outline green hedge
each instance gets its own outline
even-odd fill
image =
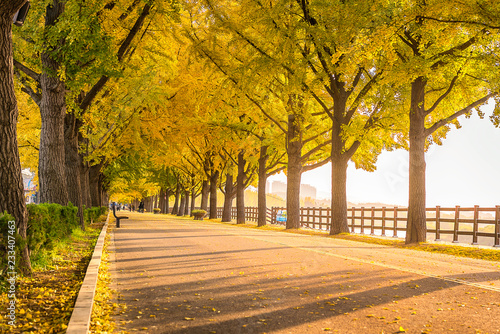
[[[44,203],[44,204],[27,204],[28,218],[27,241],[31,259],[35,258],[43,252],[52,250],[57,241],[69,237],[74,229],[79,227],[79,220],[77,215],[78,209],[70,203],[67,207],[57,204]],[[0,273],[5,269],[7,264],[8,228],[8,221],[14,220],[12,216],[6,213],[0,214]],[[92,207],[84,210],[85,219],[89,224],[91,219],[95,221],[102,215],[106,213],[108,207]],[[22,244],[20,236],[16,234],[16,249],[17,264],[20,260]]]
[[[100,207],[96,207],[88,208],[84,209],[84,218],[85,222],[89,224],[92,222],[97,222],[98,218],[107,213],[108,208],[106,206],[102,206]]]
[[[54,242],[58,240],[69,236],[74,228],[78,227],[77,208],[70,203],[67,207],[57,204],[50,203],[38,204],[27,204],[28,216],[28,228],[27,232],[28,240],[28,246],[31,256],[35,256],[42,249],[50,250],[54,247]]]

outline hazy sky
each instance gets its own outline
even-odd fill
[[[492,113],[493,104],[482,108],[486,114],[484,119],[480,119],[476,114],[469,119],[459,118],[462,128],[457,130],[453,126],[442,146],[434,145],[426,154],[427,171],[426,176],[427,207],[439,205],[445,207],[458,205],[465,206],[471,206],[475,205],[488,206],[500,205],[500,129],[493,126],[488,117]],[[384,152],[379,156],[376,171],[372,173],[355,169],[352,163],[348,168],[347,195],[348,201],[355,203],[378,202],[389,204],[408,205],[408,152],[404,150],[397,150],[392,152]],[[329,195],[331,191],[331,167],[330,164],[303,174],[302,183],[313,185],[318,189],[318,197],[324,197]],[[282,174],[268,178],[270,182],[274,180],[286,181],[286,177]]]

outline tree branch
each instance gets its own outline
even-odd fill
[[[40,84],[40,74],[32,70],[15,59],[13,60],[14,64],[14,67],[19,70],[21,71],[37,82],[37,84]]]
[[[327,145],[331,144],[332,140],[331,139],[327,141],[326,141],[312,149],[308,152],[303,155],[302,154],[301,161],[306,162],[309,158],[309,157],[315,153],[316,153],[322,148]]]
[[[148,2],[144,7],[140,15],[137,19],[134,25],[130,31],[126,38],[121,45],[117,53],[117,58],[119,62],[121,62],[127,50],[130,46],[134,38],[140,30],[145,20],[151,9],[151,6]],[[85,96],[82,100],[79,106],[82,111],[85,111],[90,105],[97,95],[102,89],[109,80],[109,76],[103,75],[98,81],[90,90]]]
[[[302,167],[302,171],[305,172],[309,171],[322,166],[326,164],[331,161],[331,157],[329,157],[317,163],[311,165],[307,165]]]
[[[456,74],[451,81],[449,86],[447,90],[435,101],[432,107],[427,110],[426,109],[423,114],[428,115],[435,110],[438,106],[450,93],[455,85],[456,82],[458,78],[459,74],[457,72],[457,76]]]
[[[454,120],[460,116],[461,116],[472,110],[472,109],[485,103],[491,98],[499,94],[497,93],[491,93],[476,101],[464,108],[458,111],[446,118],[440,120],[435,123],[430,127],[425,130],[425,135],[426,137],[430,135],[436,131],[438,129]]]

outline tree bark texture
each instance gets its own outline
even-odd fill
[[[267,153],[268,146],[261,146],[260,150],[260,154],[258,162],[258,208],[258,226],[265,226],[267,222],[267,211],[266,194],[267,172],[267,161],[269,157]]]
[[[0,34],[0,213],[6,211],[14,217],[19,235],[25,240],[27,236],[27,213],[24,195],[24,187],[22,178],[20,161],[17,143],[17,130],[18,108],[14,90],[13,71],[12,26],[13,15],[26,0],[2,0],[0,3]],[[32,270],[27,245],[22,251],[19,257],[20,263],[20,270],[25,274],[29,274]]]
[[[233,200],[235,195],[235,191],[233,181],[233,177],[229,172],[226,176],[225,192],[224,197],[224,202],[222,216],[221,222],[230,222],[231,220],[231,213]]]
[[[331,217],[331,223],[330,234],[332,235],[349,232],[347,220],[347,200],[346,191],[348,158],[344,152],[345,143],[342,137],[342,129],[339,122],[333,122],[332,129],[332,145],[331,150],[332,174],[332,180]]]
[[[100,206],[100,193],[99,182],[101,165],[100,164],[98,165],[94,165],[89,168],[89,186],[91,201],[91,206],[94,207]]]
[[[186,189],[184,193],[185,199],[185,203],[184,210],[183,214],[184,216],[189,215],[190,203],[190,191]]]
[[[181,191],[180,198],[180,202],[179,209],[177,215],[178,216],[184,216],[184,212],[186,204],[186,199],[185,192],[183,191]]]
[[[418,77],[412,84],[411,93],[409,142],[410,140],[409,157],[409,192],[408,219],[405,243],[417,243],[426,241],[426,199],[425,176],[426,167],[425,156],[425,105],[424,100],[426,83],[424,78]]]
[[[240,151],[238,155],[238,173],[237,177],[236,196],[237,221],[237,224],[245,224],[245,205],[244,201],[245,181],[246,176],[245,171],[246,162],[244,158],[244,152]]]
[[[292,114],[288,114],[288,121],[287,146],[288,165],[287,186],[287,216],[286,229],[298,229],[300,226],[300,189],[302,169],[301,153],[302,151],[302,137],[299,116]]]
[[[209,219],[216,219],[217,217],[217,183],[219,175],[219,171],[212,171],[210,181],[210,206]]]
[[[209,193],[210,189],[209,182],[208,180],[204,180],[202,183],[201,196],[201,201],[200,208],[203,210],[208,211],[208,205]]]
[[[164,208],[165,210],[165,189],[162,187],[159,192],[159,199],[158,208],[159,208],[161,213],[165,213]]]
[[[337,157],[332,156],[332,190],[331,209],[332,207],[331,216],[331,225],[330,234],[332,235],[349,232],[347,220],[347,200],[346,196],[347,166],[348,166],[347,161],[343,156]]]
[[[165,211],[164,213],[168,214],[170,210],[169,201],[170,196],[171,194],[171,190],[169,189],[167,189],[165,195],[166,195],[165,204]]]
[[[81,229],[85,231],[85,227],[83,213],[83,205],[81,181],[80,166],[80,159],[78,151],[78,133],[76,119],[73,113],[68,113],[65,118],[65,171],[68,189],[68,198],[70,202],[78,208],[78,213]]]
[[[153,197],[149,196],[145,198],[144,199],[144,204],[145,212],[152,212],[152,198]]]
[[[40,136],[39,157],[39,172],[40,194],[40,202],[46,202],[57,203],[63,205],[67,205],[69,199],[68,194],[67,180],[65,170],[64,122],[66,113],[65,93],[66,89],[64,83],[57,78],[57,74],[60,67],[59,62],[50,55],[50,49],[41,53],[41,59],[43,70],[41,76],[41,83],[42,97],[40,105],[40,109],[42,124]],[[45,26],[50,27],[56,23],[59,17],[64,11],[64,2],[56,0],[54,0],[52,4],[47,6]]]
[[[90,191],[89,170],[88,162],[83,161],[83,156],[79,154],[80,178],[81,189],[82,195],[82,204],[86,206],[88,208],[92,206],[91,201]]]
[[[193,188],[191,191],[191,203],[189,215],[192,216],[194,215],[192,213],[195,209],[195,201],[197,196],[196,195],[196,190]]]
[[[180,185],[181,184],[177,183],[175,195],[175,199],[172,211],[172,215],[177,215],[179,211],[179,201],[181,193]]]

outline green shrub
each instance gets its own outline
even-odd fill
[[[44,203],[39,205],[33,204],[27,205],[28,213],[28,228],[27,232],[28,240],[28,247],[32,256],[42,249],[50,250],[54,247],[54,243],[61,239],[68,237],[71,233],[73,229],[78,227],[78,221],[77,214],[78,208],[72,205],[71,203],[67,206],[51,203]]]
[[[197,209],[199,210],[193,210],[191,214],[193,215],[195,220],[203,220],[203,219],[208,211]]]
[[[42,204],[27,204],[28,217],[27,228],[27,237],[24,242],[16,232],[16,239],[15,248],[17,260],[16,265],[20,262],[21,250],[27,242],[32,262],[41,264],[50,262],[55,255],[53,249],[60,241],[69,237],[73,231],[79,229],[78,208],[69,203],[68,206],[64,206],[52,203],[46,203]],[[8,222],[15,219],[6,213],[0,213],[0,275],[7,266],[7,255],[8,245]],[[91,219],[95,221],[100,217],[107,212],[108,208],[104,207],[95,207],[84,210],[85,218],[89,223]]]
[[[108,209],[105,205],[100,207],[93,207],[85,209],[84,210],[84,219],[87,224],[89,224],[92,222],[96,222],[103,215],[107,213]]]

